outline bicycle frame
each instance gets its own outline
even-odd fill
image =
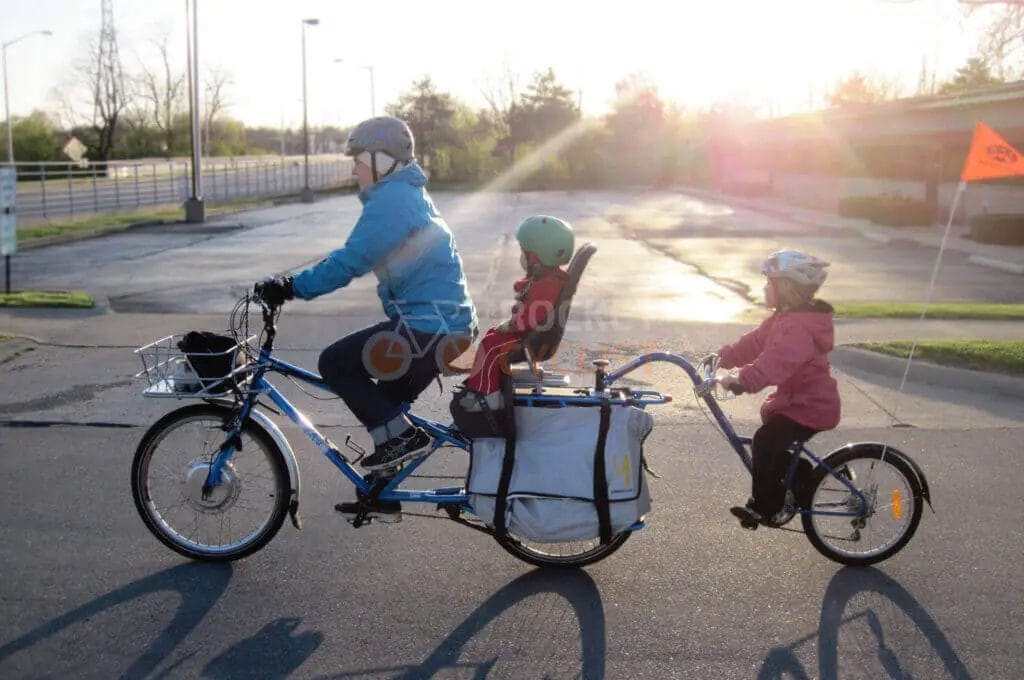
[[[287,418],[300,427],[306,436],[330,462],[334,464],[362,495],[369,494],[375,482],[366,479],[328,438],[321,434],[303,413],[293,406],[290,401],[265,378],[266,372],[275,372],[298,380],[324,391],[331,391],[320,375],[271,356],[271,350],[265,346],[261,351],[259,364],[254,369],[248,391],[241,403],[239,411],[220,450],[211,465],[206,484],[212,487],[220,483],[222,468],[230,459],[236,449],[235,442],[241,427],[257,403],[260,395],[266,394]],[[406,410],[407,417],[416,425],[425,429],[434,439],[431,450],[425,455],[405,465],[397,475],[387,478],[387,484],[377,493],[377,499],[385,501],[406,501],[464,505],[468,507],[469,498],[460,487],[419,490],[399,489],[399,485],[435,451],[446,446],[469,451],[469,442],[455,429],[415,415]]]
[[[265,378],[267,372],[279,373],[327,392],[331,389],[319,375],[272,356],[275,331],[272,320],[264,314],[268,337],[262,348],[247,390],[225,440],[210,467],[204,488],[211,488],[220,484],[222,469],[234,453],[242,425],[250,415],[261,394],[266,394],[287,418],[296,424],[325,457],[353,484],[360,496],[372,494],[381,501],[406,501],[453,505],[472,511],[468,496],[462,487],[445,487],[433,489],[400,489],[400,485],[426,460],[439,449],[445,446],[470,451],[470,442],[453,426],[446,426],[411,413],[407,404],[403,408],[408,418],[431,435],[433,442],[430,452],[406,464],[395,476],[376,478],[374,474],[364,477],[329,439],[319,432],[306,416]],[[611,399],[605,394],[567,397],[563,396],[529,395],[522,397],[523,403],[595,404],[606,400],[615,403],[630,403],[643,406],[668,402],[671,398],[654,391],[630,391],[631,398]],[[864,516],[869,506],[863,494],[804,445],[793,446],[793,455],[785,479],[786,491],[792,490],[800,454],[805,453],[860,499],[860,512],[817,511],[801,508],[787,508],[799,513],[847,516]],[[694,366],[682,356],[666,352],[656,352],[639,356],[603,377],[602,387],[607,389],[617,380],[646,364],[659,361],[673,364],[687,373],[697,388],[705,382]],[[738,435],[712,393],[699,394],[714,416],[723,434],[748,471],[752,473],[751,438]]]
[[[862,492],[840,476],[836,475],[832,468],[802,443],[798,443],[791,448],[793,455],[786,473],[784,484],[787,491],[792,491],[800,455],[805,454],[851,491],[860,501],[861,512],[839,512],[815,510],[796,507],[790,509],[801,514],[811,514],[862,517],[867,512],[868,504]],[[692,364],[682,356],[666,352],[656,352],[639,356],[604,377],[604,386],[609,387],[617,380],[646,364],[654,362],[669,362],[685,371],[696,387],[700,387],[705,381]],[[752,457],[748,447],[752,447],[752,438],[739,435],[710,391],[696,396],[703,400],[714,416],[723,434],[748,471],[752,474]]]

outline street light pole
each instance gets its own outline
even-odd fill
[[[201,223],[205,221],[205,205],[202,195],[201,168],[201,144],[199,116],[198,45],[198,27],[197,10],[198,0],[191,0],[191,13],[192,25],[190,33],[188,24],[189,0],[185,0],[186,8],[186,29],[188,66],[189,98],[192,150],[192,172],[191,195],[185,203],[185,221],[191,223]]]
[[[6,52],[8,47],[29,37],[37,34],[49,36],[53,33],[49,30],[36,30],[9,41],[2,43],[2,60],[4,83],[4,98],[6,125],[7,147],[7,161],[12,164],[14,163],[13,140],[13,133],[9,102],[7,62]]]
[[[315,26],[319,24],[319,20],[315,18],[310,19],[304,19],[302,22],[302,91],[303,110],[304,158],[304,187],[300,195],[301,200],[308,203],[313,201],[314,197],[309,182],[309,144],[307,100],[306,55],[306,35],[305,30],[307,25]]]

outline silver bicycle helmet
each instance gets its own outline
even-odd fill
[[[355,156],[363,152],[375,153],[383,152],[396,161],[404,163],[412,160],[414,156],[414,138],[411,130],[405,122],[397,118],[388,116],[380,116],[360,122],[351,132],[347,140],[346,155]]]
[[[784,278],[800,284],[818,287],[824,282],[827,276],[825,269],[830,263],[810,255],[794,250],[781,250],[773,253],[765,260],[762,266],[762,273],[769,278]]]

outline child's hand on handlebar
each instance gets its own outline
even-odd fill
[[[734,372],[727,373],[717,380],[724,388],[737,395],[743,394],[745,389],[738,377],[738,374]]]

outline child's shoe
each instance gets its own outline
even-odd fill
[[[747,506],[735,506],[730,508],[730,512],[739,519],[742,527],[751,530],[756,530],[762,521],[761,515]]]

